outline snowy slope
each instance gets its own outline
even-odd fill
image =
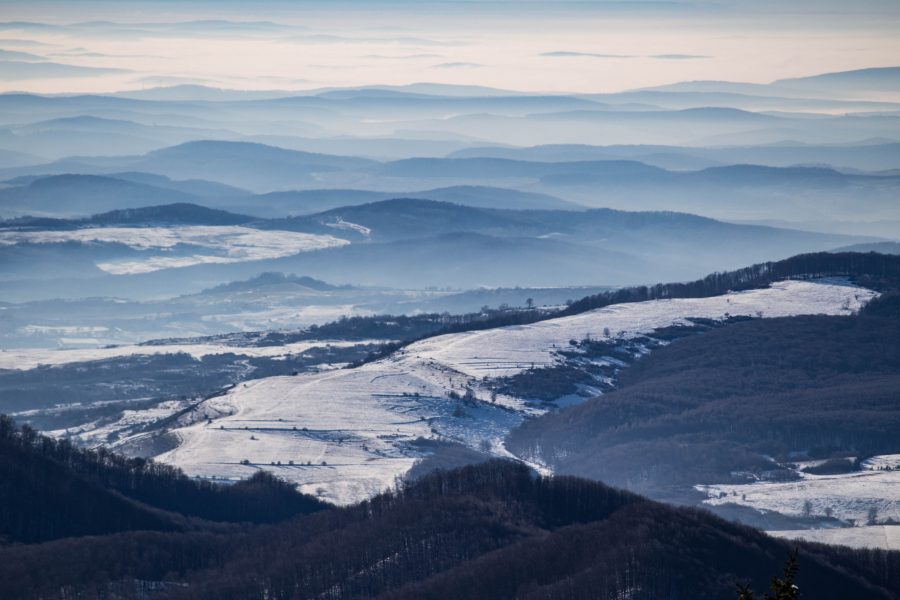
[[[211,422],[203,421],[175,431],[182,445],[157,459],[183,467],[191,475],[237,477],[247,476],[256,468],[266,468],[286,479],[300,483],[303,491],[316,494],[322,487],[324,497],[336,503],[350,503],[379,492],[392,485],[395,477],[404,474],[421,455],[410,446],[415,439],[433,437],[433,429],[449,437],[465,440],[498,439],[521,420],[521,414],[485,403],[463,408],[468,416],[452,416],[457,406],[445,396],[449,383],[445,376],[426,366],[409,371],[402,361],[388,359],[357,368],[288,377],[273,377],[244,383],[226,396],[214,399],[216,408],[232,414]],[[283,466],[273,468],[271,463],[279,461]],[[239,464],[246,459],[252,466]]]
[[[781,538],[847,546],[857,548],[877,548],[889,550],[900,550],[900,525],[876,525],[844,528],[822,529],[792,530],[770,531],[769,534]]]
[[[41,365],[58,365],[71,363],[102,360],[124,356],[186,353],[197,359],[210,355],[227,354],[232,353],[240,356],[255,357],[279,357],[302,353],[312,348],[325,346],[346,347],[369,343],[378,344],[384,342],[379,340],[369,341],[342,341],[315,340],[275,346],[248,347],[206,343],[190,344],[129,345],[100,348],[68,349],[0,349],[0,369],[21,370],[31,369]]]
[[[115,275],[146,273],[163,269],[183,267],[199,264],[230,263],[278,258],[305,252],[347,245],[348,241],[333,236],[274,230],[262,230],[239,226],[180,226],[176,227],[123,227],[89,228],[58,231],[0,231],[0,246],[23,244],[45,244],[70,242],[91,243],[96,242],[121,244],[144,251],[173,249],[181,245],[195,247],[199,250],[190,256],[174,256],[163,254],[154,254],[141,259],[104,262],[96,265],[102,270]]]
[[[414,343],[388,358],[352,369],[262,379],[242,384],[224,396],[208,400],[214,419],[199,421],[174,430],[180,445],[156,458],[180,467],[193,476],[238,478],[247,476],[263,468],[298,484],[302,490],[341,504],[357,501],[392,485],[421,455],[414,442],[419,438],[438,438],[460,442],[473,449],[489,449],[493,454],[508,455],[501,443],[506,433],[527,417],[547,410],[507,396],[492,397],[486,378],[511,375],[533,366],[554,364],[556,349],[567,346],[570,340],[602,336],[605,327],[613,337],[630,337],[694,317],[717,318],[738,315],[771,317],[804,314],[850,314],[875,295],[870,291],[836,281],[787,281],[768,288],[700,299],[675,299],[616,305],[574,316],[553,319],[529,325],[439,336]],[[462,396],[469,390],[469,402],[449,397],[451,392]]]
[[[532,366],[545,366],[554,363],[554,350],[568,345],[570,339],[580,340],[586,337],[602,338],[604,329],[608,327],[611,337],[630,337],[674,324],[687,324],[686,317],[722,318],[727,315],[777,317],[804,314],[850,314],[871,298],[874,292],[836,282],[787,281],[775,283],[771,288],[697,299],[674,299],[614,305],[574,316],[545,321],[529,325],[448,335],[428,339],[409,347],[408,352],[430,359],[473,377],[495,377],[512,375]]]

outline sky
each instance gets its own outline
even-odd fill
[[[545,0],[310,0],[102,1],[0,0],[0,90],[51,93],[113,92],[187,83],[238,89],[287,90],[426,82],[478,85],[534,92],[611,92],[691,80],[725,80],[764,83],[783,78],[900,64],[900,0],[549,1]]]

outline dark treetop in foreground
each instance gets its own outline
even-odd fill
[[[5,420],[0,453],[4,485],[3,533],[22,539],[22,531],[47,531],[54,519],[46,510],[65,511],[68,519],[92,525],[94,533],[115,532],[0,548],[0,597],[7,599],[63,598],[106,599],[157,598],[208,598],[212,599],[283,598],[557,598],[588,599],[733,598],[736,582],[746,582],[761,590],[789,552],[788,544],[745,527],[728,523],[701,511],[669,507],[588,480],[538,477],[523,465],[499,461],[449,472],[437,472],[399,490],[350,507],[321,510],[310,500],[284,493],[235,492],[248,515],[266,513],[273,504],[297,515],[276,525],[214,523],[184,516],[180,521],[158,507],[172,501],[172,485],[190,496],[189,486],[168,468],[155,482],[161,493],[150,502],[134,502],[134,489],[111,477],[102,463],[128,463],[108,455],[62,452],[29,430],[16,431]],[[893,598],[900,590],[900,555],[802,544],[798,556],[804,568],[797,581],[810,598]],[[132,472],[137,480],[148,470],[132,466],[116,473]],[[14,463],[22,465],[15,480],[8,479]],[[79,534],[57,529],[55,537]],[[263,489],[280,485],[264,481]]]

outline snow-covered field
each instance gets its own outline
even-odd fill
[[[74,241],[84,243],[117,243],[141,250],[170,250],[180,245],[191,246],[212,251],[208,253],[199,252],[188,256],[174,256],[158,253],[136,260],[111,261],[97,264],[99,268],[112,274],[136,274],[200,264],[240,262],[279,258],[305,252],[346,245],[348,241],[332,236],[274,230],[261,230],[239,226],[181,226],[177,227],[124,227],[90,228],[56,231],[0,231],[0,245],[61,243]]]
[[[56,438],[67,438],[81,445],[93,447],[105,444],[109,440],[111,435],[117,435],[122,428],[151,424],[161,419],[171,417],[188,406],[188,400],[170,400],[159,403],[152,407],[139,410],[123,410],[119,419],[112,423],[89,422],[78,426],[44,432],[49,436]]]
[[[450,377],[438,366],[419,365],[411,370],[409,361],[393,358],[356,368],[288,377],[271,377],[241,384],[229,394],[209,401],[215,410],[231,414],[211,421],[205,420],[175,431],[182,445],[156,459],[183,467],[191,475],[244,478],[258,468],[269,469],[286,479],[299,483],[302,490],[341,504],[354,502],[389,488],[421,455],[410,446],[418,438],[431,438],[436,434],[475,445],[486,439],[495,443],[522,419],[521,413],[483,402],[464,407],[454,416],[458,403],[447,398]],[[461,391],[464,378],[458,377],[457,391]]]
[[[52,349],[0,349],[0,369],[21,370],[31,369],[41,365],[58,365],[70,363],[102,360],[125,356],[187,353],[198,359],[204,356],[233,353],[240,356],[257,357],[276,357],[300,354],[312,348],[325,346],[346,347],[370,343],[384,343],[380,341],[342,341],[314,340],[275,346],[254,347],[234,346],[222,344],[128,345],[100,348]]]
[[[874,509],[877,523],[889,519],[900,523],[900,455],[875,456],[864,462],[862,471],[836,475],[814,475],[800,472],[801,479],[789,482],[757,482],[749,484],[697,486],[699,490],[711,496],[703,502],[711,505],[736,504],[764,511],[772,511],[791,516],[803,516],[808,501],[811,516],[830,515],[837,519],[861,526],[867,523],[870,513]],[[800,532],[804,538],[854,546],[883,544],[877,547],[900,549],[900,527],[854,527]],[[786,536],[795,532],[777,532],[778,535]]]
[[[856,548],[876,548],[894,550],[900,550],[900,525],[875,525],[858,527],[819,529],[770,531],[769,534],[779,538],[802,540],[821,543],[848,546]]]
[[[708,298],[662,300],[614,305],[574,316],[559,318],[528,325],[448,335],[430,338],[409,347],[409,351],[474,377],[496,377],[512,375],[532,366],[547,366],[555,361],[555,351],[568,345],[570,340],[581,340],[587,337],[602,339],[607,328],[611,337],[631,337],[674,324],[688,324],[686,317],[720,318],[739,315],[777,317],[805,314],[822,314],[837,315],[853,313],[874,296],[874,292],[839,282],[786,281],[776,283],[767,289],[754,290]]]
[[[557,360],[556,349],[568,346],[569,340],[603,336],[604,328],[614,337],[631,337],[695,317],[716,318],[738,315],[771,317],[804,314],[849,314],[870,299],[875,293],[840,282],[787,281],[768,288],[700,299],[680,299],[616,305],[574,316],[548,320],[534,324],[439,336],[414,343],[385,359],[353,369],[263,379],[242,384],[224,396],[208,401],[216,404],[216,414],[227,414],[209,421],[205,419],[174,430],[181,444],[157,459],[180,466],[189,474],[207,477],[247,477],[257,469],[266,469],[300,485],[301,489],[340,504],[355,502],[392,485],[421,455],[413,442],[418,438],[441,438],[506,456],[502,441],[506,433],[527,417],[546,410],[508,396],[492,396],[486,379],[511,375],[534,366],[550,365]],[[468,392],[472,398],[467,402],[450,397]]]
[[[865,522],[870,508],[875,507],[878,512],[878,519],[891,518],[900,521],[900,471],[863,471],[839,475],[814,475],[804,474],[800,480],[788,482],[756,482],[751,484],[702,486],[702,491],[707,491],[712,497],[704,502],[712,504],[734,503],[758,509],[773,511],[788,515],[799,516],[804,513],[804,506],[807,501],[811,503],[813,516],[826,515],[826,509],[831,509],[835,518],[848,521]],[[719,498],[722,492],[726,497]]]

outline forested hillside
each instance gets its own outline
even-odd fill
[[[900,452],[900,407],[895,394],[900,387],[900,321],[885,318],[808,316],[774,319],[753,319],[677,340],[649,354],[621,373],[617,390],[593,399],[582,405],[528,422],[511,434],[509,447],[517,454],[546,462],[557,472],[587,476],[665,498],[698,483],[739,480],[748,472],[776,478],[781,468],[778,463],[792,457],[825,458],[842,454],[862,456]]]
[[[265,473],[230,486],[192,480],[175,468],[142,459],[128,459],[102,449],[95,451],[77,448],[65,441],[54,441],[25,426],[20,429],[6,415],[0,415],[0,523],[0,541],[30,543],[73,536],[101,534],[133,530],[182,531],[199,528],[198,519],[231,522],[273,522],[325,508],[319,501],[298,493],[290,486]]]
[[[766,587],[769,576],[779,571],[792,546],[748,528],[725,522],[702,511],[669,507],[593,482],[570,478],[538,478],[524,466],[506,462],[493,462],[449,472],[438,472],[402,489],[349,508],[325,510],[280,524],[238,529],[194,526],[191,531],[165,532],[136,531],[105,536],[66,539],[39,544],[0,548],[0,596],[8,600],[40,598],[128,599],[135,598],[214,598],[218,600],[256,598],[461,598],[493,600],[509,598],[633,599],[690,598],[699,600],[735,598],[736,583],[750,583],[758,590]],[[893,598],[900,589],[900,557],[893,553],[801,545],[799,587],[809,598]]]

